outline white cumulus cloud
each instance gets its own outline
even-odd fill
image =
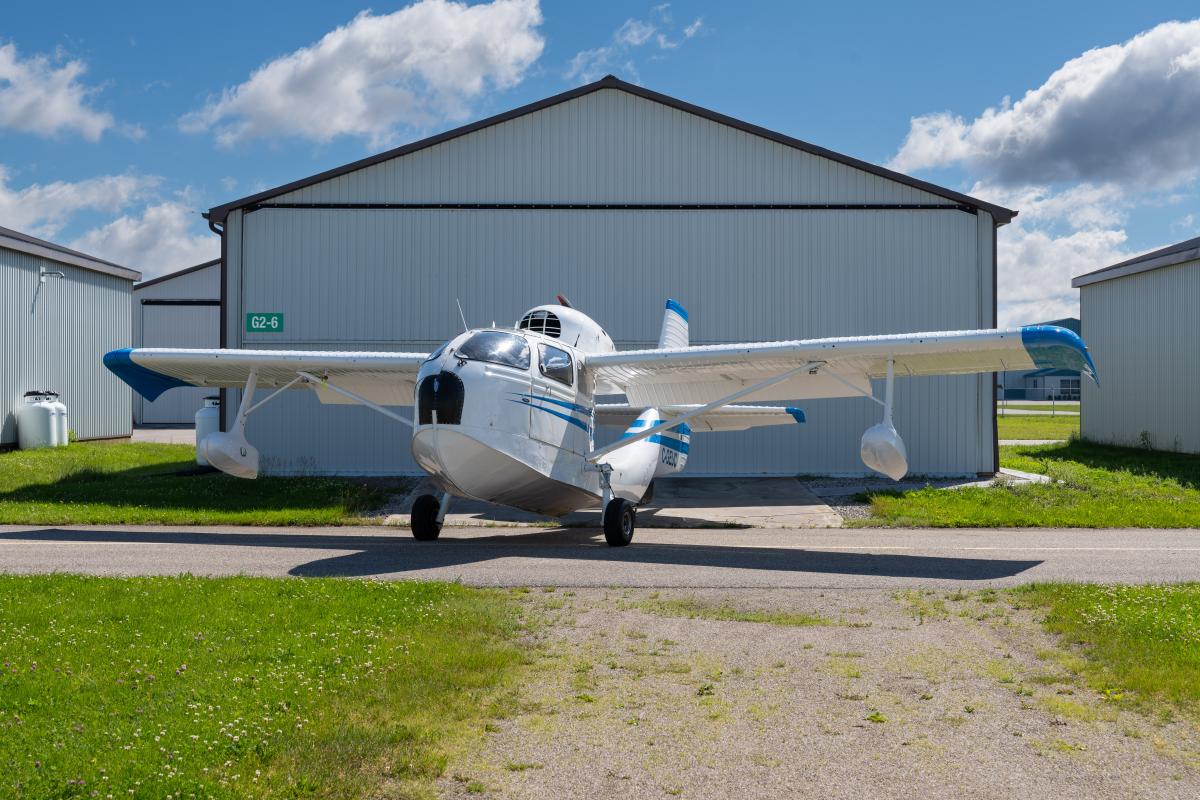
[[[82,60],[65,60],[60,54],[53,57],[34,55],[22,60],[14,43],[0,44],[0,127],[45,136],[51,136],[69,132],[77,134],[90,141],[98,141],[106,130],[119,127],[111,114],[92,107],[90,102],[100,88],[83,84],[80,79],[88,68]],[[124,126],[121,131],[137,138],[142,135],[141,128]]]
[[[1115,184],[1079,184],[1056,191],[1044,186],[1003,187],[978,183],[969,190],[973,195],[1007,207],[1020,209],[1020,215],[998,231],[998,322],[1002,328],[1078,315],[1078,291],[1070,286],[1072,277],[1121,261],[1136,254],[1125,246],[1128,238],[1125,228],[1126,217],[1130,204],[1121,188]]]
[[[85,211],[121,210],[149,195],[161,182],[160,177],[134,174],[106,175],[73,182],[59,181],[43,184],[34,183],[21,188],[10,185],[10,175],[6,167],[0,163],[0,225],[43,238],[53,238],[75,214]]]
[[[613,33],[608,43],[598,47],[578,51],[568,64],[563,78],[580,83],[592,82],[611,72],[622,72],[630,79],[636,82],[639,78],[633,54],[648,43],[654,42],[658,51],[669,51],[678,48],[682,41],[692,38],[700,29],[703,23],[699,17],[680,32],[673,33],[670,3],[652,6],[648,15],[655,21],[629,18]],[[678,33],[682,33],[682,39],[678,38]]]
[[[70,243],[69,247],[142,271],[144,280],[219,257],[219,238],[205,229],[200,223],[198,212],[179,201],[166,201],[146,206],[140,214],[123,215],[104,225],[91,229]]]
[[[421,128],[470,115],[469,103],[490,85],[502,89],[516,85],[543,50],[544,40],[537,30],[543,19],[537,0],[501,0],[473,5],[445,0],[420,0],[393,13],[379,16],[366,11],[322,37],[319,41],[261,66],[243,83],[228,90],[179,122],[186,132],[214,132],[218,143],[225,146],[256,137],[294,136],[324,142],[343,135],[366,136],[373,146],[389,143],[405,128]]]
[[[971,120],[946,112],[917,116],[890,167],[903,171],[960,164],[974,174],[1005,185],[1067,181],[1118,182],[1130,188],[1160,188],[1176,185],[1200,175],[1200,20],[1163,23],[1120,44],[1096,48],[1070,60],[1013,104],[1008,98]]]

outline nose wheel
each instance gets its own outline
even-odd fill
[[[432,494],[426,494],[418,497],[412,507],[410,518],[410,527],[413,537],[420,541],[429,541],[436,540],[440,534],[444,517],[443,500]]]
[[[608,545],[616,547],[629,545],[632,540],[636,522],[636,509],[631,503],[620,498],[613,498],[605,505],[603,516],[603,527],[606,541]]]

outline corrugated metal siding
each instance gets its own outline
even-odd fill
[[[270,202],[344,202],[749,203],[948,203],[945,198],[621,91],[609,88],[397,158],[273,198]]]
[[[428,350],[460,329],[454,298],[460,298],[470,322],[511,324],[526,309],[562,293],[600,322],[623,347],[656,342],[665,297],[676,297],[689,309],[693,343],[988,327],[991,323],[991,220],[958,211],[739,211],[735,212],[263,210],[229,219],[230,346]],[[366,409],[320,406],[312,396],[296,394],[250,418],[249,435],[262,449],[265,470],[280,473],[320,471],[378,473],[412,470],[406,429]],[[877,407],[865,398],[804,403],[809,422],[800,427],[697,436],[689,473],[862,473],[857,439],[878,417]],[[989,376],[900,380],[896,424],[908,443],[913,472],[966,473],[988,470],[992,465]],[[285,333],[244,335],[243,314],[252,311],[285,313]]]
[[[68,409],[70,426],[79,438],[127,436],[131,431],[131,390],[101,365],[104,352],[131,345],[131,281],[0,248],[0,325],[3,331],[0,377],[0,445],[16,442],[15,410],[25,391],[48,388],[59,392]],[[39,284],[38,275],[40,267],[66,273],[66,278],[48,278],[46,284]]]
[[[1086,379],[1082,382],[1081,434],[1088,440],[1139,447],[1144,431],[1155,449],[1200,453],[1200,318],[1196,312],[1200,297],[1200,260],[1083,286],[1081,290],[1082,335],[1091,350],[1102,383],[1098,388]]]
[[[202,347],[215,348],[219,346],[219,309],[215,307],[169,306],[151,306],[149,313],[157,314],[160,321],[165,316],[173,317],[174,323],[163,335],[154,335],[147,339],[143,331],[148,308],[142,304],[142,300],[220,300],[220,264],[209,267],[133,291],[132,319],[134,347]],[[212,390],[181,390],[166,394],[152,404],[139,396],[132,398],[135,423],[189,423],[204,397],[213,394]],[[186,402],[179,396],[188,392]]]

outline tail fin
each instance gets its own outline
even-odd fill
[[[658,347],[661,349],[666,348],[681,348],[689,346],[688,312],[674,299],[667,299]]]

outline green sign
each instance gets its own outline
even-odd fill
[[[246,333],[281,333],[284,329],[284,315],[280,313],[246,313]]]

